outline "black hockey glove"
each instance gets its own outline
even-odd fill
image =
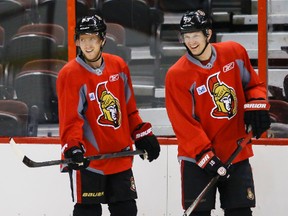
[[[219,180],[224,180],[228,179],[230,175],[229,176],[228,170],[226,167],[214,153],[211,149],[209,149],[205,151],[196,156],[196,164],[210,175],[214,177],[214,176],[218,175],[220,176]]]
[[[250,101],[244,105],[244,112],[245,110],[244,116],[244,120],[247,134],[250,131],[250,125],[253,133],[253,136],[257,137],[256,138],[256,139],[260,138],[263,133],[268,129],[270,128],[271,121],[270,119],[269,110],[270,106],[268,102],[264,99],[260,99],[256,100],[256,99]]]
[[[90,162],[88,159],[84,158],[84,148],[82,144],[80,144],[80,147],[76,146],[74,146],[66,150],[64,153],[65,158],[71,158],[73,162],[68,164],[68,166],[70,169],[79,170],[84,169],[88,167]]]
[[[134,138],[136,148],[141,150],[145,150],[147,153],[149,162],[154,161],[152,160],[157,159],[160,153],[160,146],[158,141],[156,137],[153,133],[152,131],[152,127],[150,123],[142,123],[135,129],[132,135],[133,140]],[[144,156],[143,155],[139,156],[143,159],[144,159]]]

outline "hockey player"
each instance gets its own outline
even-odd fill
[[[59,118],[62,153],[65,158],[72,158],[73,162],[68,167],[74,204],[73,216],[102,216],[102,203],[107,203],[112,216],[137,216],[136,198],[137,194],[132,169],[133,156],[118,158],[88,161],[85,156],[133,150],[133,139],[137,149],[146,150],[150,162],[158,158],[160,150],[159,144],[151,128],[151,124],[142,120],[137,109],[128,66],[120,57],[102,52],[105,43],[106,25],[100,16],[95,15],[83,17],[77,24],[75,30],[75,41],[80,50],[79,54],[76,58],[65,65],[60,72],[57,81],[57,90],[59,101]]]
[[[221,175],[220,180],[208,193],[190,215],[197,216],[210,216],[211,210],[215,208],[215,196],[217,187],[220,193],[221,208],[225,210],[225,216],[252,216],[251,207],[255,207],[255,198],[253,178],[249,158],[253,156],[252,145],[248,144],[234,160],[232,165],[228,171],[224,164],[237,146],[236,141],[245,137],[248,130],[252,127],[253,135],[257,138],[270,127],[269,109],[263,109],[262,104],[269,106],[266,100],[266,89],[264,84],[259,78],[251,66],[246,50],[239,44],[231,41],[227,42],[209,43],[212,35],[210,18],[201,10],[186,12],[180,22],[180,29],[181,41],[188,51],[173,65],[169,69],[166,76],[165,84],[167,112],[178,141],[178,158],[181,163],[182,197],[183,208],[187,209],[215,174]]]

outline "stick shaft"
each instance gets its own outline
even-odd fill
[[[10,145],[12,148],[17,154],[21,159],[23,163],[27,166],[32,168],[39,167],[43,167],[57,165],[72,163],[72,159],[54,160],[38,162],[34,161],[20,151],[20,150],[17,146],[13,138],[11,138],[10,141]],[[134,151],[124,151],[112,153],[102,154],[90,156],[85,157],[90,160],[98,160],[123,157],[138,155],[143,155],[147,153],[143,150],[136,150]]]
[[[86,157],[87,159],[92,160],[98,160],[115,158],[131,156],[145,154],[145,152],[141,150],[137,150],[133,151],[127,151],[119,152],[104,154],[90,156]],[[30,159],[26,156],[25,155],[22,161],[22,162],[29,167],[43,167],[57,165],[72,163],[72,159],[55,160],[39,162],[36,162]]]
[[[210,180],[210,181],[193,202],[187,209],[184,213],[183,216],[189,216],[198,205],[202,199],[208,192],[217,182],[220,176],[218,175],[214,177]],[[249,143],[253,135],[252,131],[250,131],[246,137],[237,141],[237,147],[225,164],[228,168],[230,167],[233,161],[241,151],[246,144]]]

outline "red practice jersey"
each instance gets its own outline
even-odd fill
[[[80,143],[84,144],[86,151],[85,156],[110,153],[128,150],[133,150],[131,135],[136,126],[142,122],[137,109],[129,70],[127,65],[120,57],[105,53],[103,53],[103,63],[100,68],[94,69],[88,66],[79,56],[64,66],[60,72],[57,81],[57,88],[59,107],[60,134],[62,149],[76,145]],[[101,160],[94,160],[90,162],[89,169],[95,172],[105,174],[111,174],[123,171],[132,167],[132,163],[133,157],[118,158]]]
[[[165,83],[166,103],[167,112],[173,128],[178,140],[178,158],[186,160],[194,161],[197,154],[206,149],[213,147],[217,156],[225,163],[237,146],[235,141],[246,136],[244,121],[244,111],[243,106],[249,99],[256,98],[266,98],[266,89],[264,83],[260,81],[258,76],[252,67],[246,51],[240,44],[231,41],[212,44],[212,56],[210,62],[206,65],[202,65],[201,62],[190,56],[188,53],[183,56],[168,70]],[[234,163],[248,158],[253,156],[252,145],[247,145],[235,159]]]

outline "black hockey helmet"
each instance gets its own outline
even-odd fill
[[[78,39],[80,34],[93,33],[99,34],[98,35],[102,38],[100,39],[104,39],[106,34],[106,25],[102,18],[97,15],[92,15],[94,16],[85,16],[80,19],[77,23],[75,30],[75,39]]]
[[[212,25],[212,21],[211,20],[205,12],[201,10],[196,10],[198,11],[189,11],[184,14],[181,19],[180,24],[180,32],[181,34],[198,31],[203,31],[203,32],[207,37],[207,33],[208,29],[210,29]]]

